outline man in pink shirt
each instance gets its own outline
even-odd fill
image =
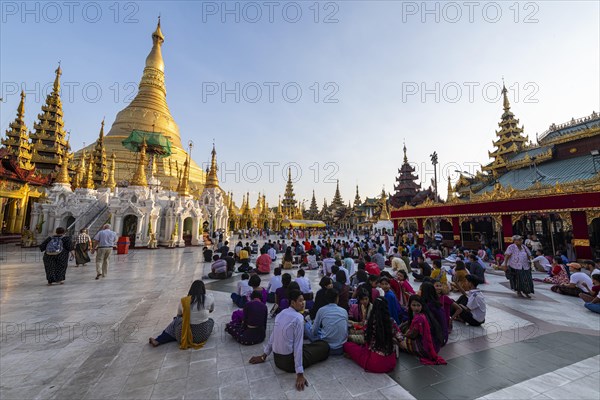
[[[256,267],[257,265],[256,272],[259,274],[269,274],[271,270],[270,267],[272,262],[271,258],[264,249],[261,249],[261,256],[258,257],[256,261]]]

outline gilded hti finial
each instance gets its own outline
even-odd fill
[[[218,170],[216,156],[216,150],[213,142],[213,148],[211,152],[211,162],[210,169],[207,176],[206,181],[205,188],[215,188],[219,186],[219,183],[217,173]]]
[[[145,137],[140,148],[139,156],[137,165],[136,170],[133,177],[131,181],[131,186],[136,186],[147,187],[147,180],[145,171],[146,155],[147,144],[146,144]]]
[[[60,65],[61,63],[59,60],[57,69],[55,71],[56,74],[53,86],[53,91],[57,93],[60,91],[60,77],[62,74],[62,70]]]
[[[503,82],[503,87],[502,91],[503,97],[503,107],[505,112],[510,110],[510,104],[508,98],[508,91],[506,88],[504,84],[504,79]]]

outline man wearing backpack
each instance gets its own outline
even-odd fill
[[[96,261],[96,267],[97,275],[95,279],[98,280],[101,276],[106,277],[108,268],[110,255],[112,254],[112,250],[117,240],[117,234],[110,230],[111,226],[110,224],[105,224],[102,229],[94,236],[93,243],[92,254],[97,250]]]
[[[48,286],[56,282],[60,284],[64,283],[70,253],[73,249],[73,245],[70,236],[64,236],[65,232],[64,228],[60,227],[56,229],[56,235],[49,237],[39,246],[40,250],[44,252],[43,261],[45,269]]]

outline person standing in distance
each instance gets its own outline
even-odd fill
[[[97,252],[96,257],[96,267],[97,275],[95,279],[98,280],[101,276],[106,278],[109,262],[109,258],[112,252],[112,250],[117,240],[117,236],[116,232],[112,231],[110,224],[105,224],[102,229],[95,236],[93,240],[93,245],[91,253]]]

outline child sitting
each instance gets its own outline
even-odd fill
[[[466,323],[473,326],[479,326],[485,322],[486,310],[486,304],[484,295],[477,287],[480,282],[478,278],[473,275],[467,275],[465,285],[461,286],[457,284],[453,284],[454,288],[461,292],[461,297],[456,302],[461,308],[456,311],[452,317],[453,320]]]
[[[236,293],[232,293],[231,296],[232,301],[239,307],[241,308],[245,305],[247,298],[250,294],[252,290],[248,283],[249,277],[249,273],[244,273],[241,276],[241,280],[237,284],[237,289]]]
[[[281,268],[277,266],[274,270],[274,275],[271,279],[267,287],[268,296],[267,294],[267,302],[271,303],[275,303],[275,294],[276,290],[280,288],[282,285],[281,272]]]

